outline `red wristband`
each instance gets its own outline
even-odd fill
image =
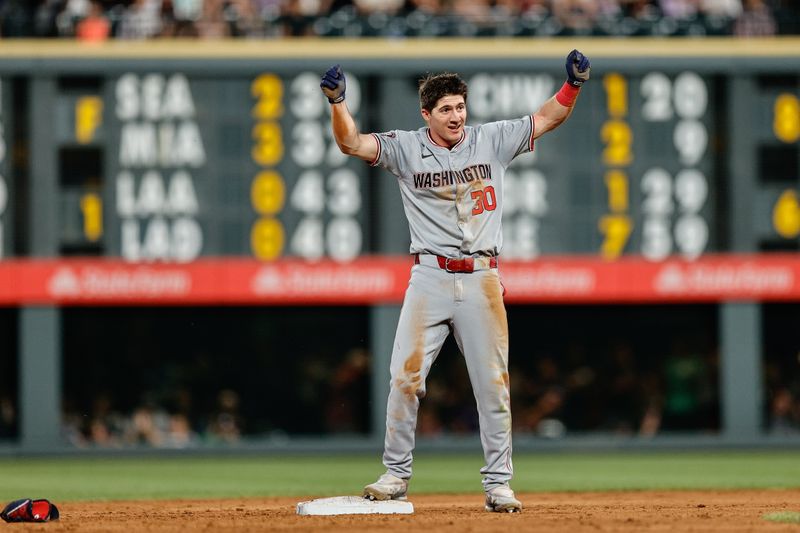
[[[580,87],[576,87],[572,85],[567,82],[565,82],[559,91],[555,96],[556,100],[562,105],[566,107],[572,107],[580,91]]]

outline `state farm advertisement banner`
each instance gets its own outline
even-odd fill
[[[264,263],[249,259],[229,258],[204,259],[188,263],[131,263],[115,260],[0,260],[0,305],[364,305],[402,302],[413,260],[406,256],[364,258],[348,263],[325,261],[311,263],[293,260]],[[788,254],[707,256],[695,261],[671,260],[655,263],[639,258],[627,258],[611,262],[592,257],[550,257],[528,262],[501,261],[500,274],[507,291],[506,303],[635,303],[658,302],[711,302],[745,300],[772,301],[800,301],[800,257]]]
[[[508,292],[506,302],[599,303],[691,302],[712,302],[738,300],[784,301],[800,300],[800,256],[724,256],[706,257],[690,262],[682,260],[652,262],[637,258],[626,259],[610,262],[594,259],[569,259],[537,261],[525,264],[507,263],[502,266],[501,275]]]
[[[0,262],[0,304],[174,304],[178,305],[321,304],[366,304],[401,301],[412,260],[404,257],[392,259],[364,259],[352,263],[284,261],[267,263],[244,259],[210,259],[178,264],[153,263],[145,264],[100,260],[16,260]]]

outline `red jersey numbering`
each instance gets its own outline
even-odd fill
[[[472,191],[471,197],[475,202],[472,211],[472,215],[479,215],[485,211],[493,211],[496,209],[497,205],[495,190],[493,186],[486,186],[484,189]]]

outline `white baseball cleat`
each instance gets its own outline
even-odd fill
[[[492,512],[506,512],[510,513],[522,511],[522,505],[520,501],[516,499],[513,490],[505,484],[486,491],[486,499],[485,510]]]
[[[377,500],[381,501],[390,500],[399,500],[403,501],[407,500],[407,495],[408,481],[397,477],[387,472],[381,476],[376,482],[365,486],[363,494],[364,498],[371,500]]]

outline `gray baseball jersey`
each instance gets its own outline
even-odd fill
[[[452,332],[465,359],[477,405],[482,443],[486,464],[481,470],[484,488],[488,490],[508,483],[513,473],[511,457],[511,420],[508,363],[508,327],[499,276],[488,257],[498,255],[502,246],[501,224],[504,174],[513,157],[533,149],[533,118],[529,117],[465,128],[463,138],[451,149],[436,145],[425,127],[415,132],[393,131],[375,135],[380,149],[373,164],[385,167],[398,177],[404,206],[411,233],[411,253],[420,253],[418,263],[414,265],[398,323],[390,367],[391,379],[387,410],[385,443],[383,460],[388,472],[403,479],[410,479],[419,399],[425,396],[425,380],[446,338]],[[435,255],[450,257],[473,257],[477,269],[471,273],[452,272],[441,268]]]
[[[494,122],[474,127],[466,126],[460,142],[451,149],[436,145],[426,127],[416,131],[393,131],[374,135],[379,145],[379,153],[373,164],[383,166],[398,177],[404,208],[409,224],[411,240],[410,253],[432,253],[450,257],[498,255],[502,246],[501,213],[505,170],[514,157],[533,150],[533,121],[531,115],[520,119]]]

